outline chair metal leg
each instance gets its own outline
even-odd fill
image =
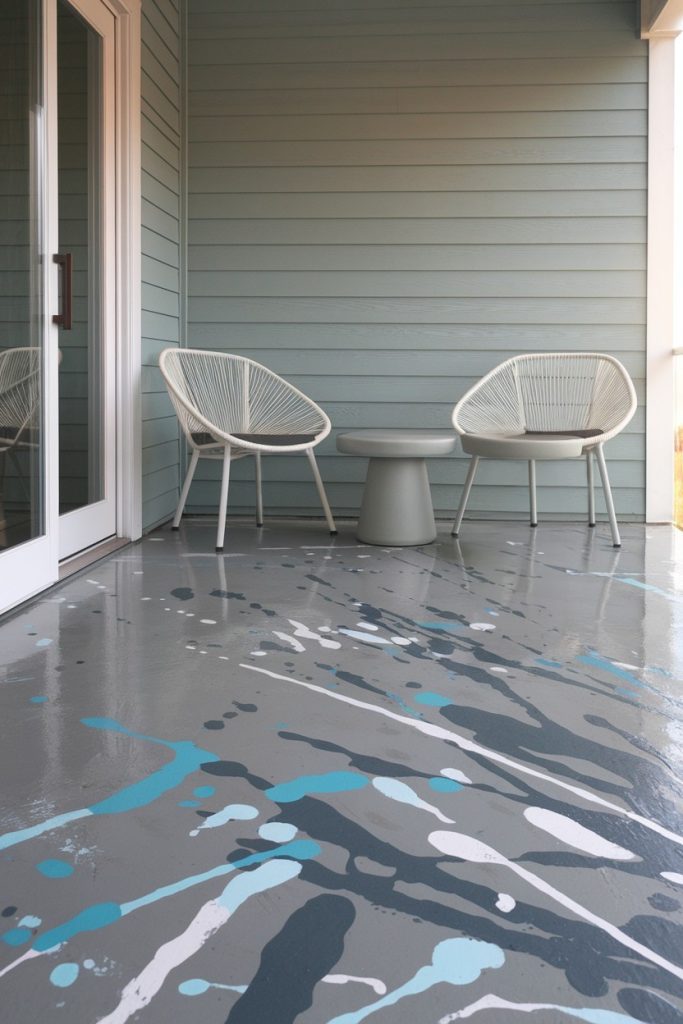
[[[199,457],[199,453],[197,449],[193,449],[191,459],[181,493],[179,501],[173,521],[172,530],[178,530],[184,508],[188,495],[191,483],[195,472]]]
[[[216,551],[223,551],[226,524],[227,505],[230,475],[231,451],[230,445],[226,445],[224,451],[223,466],[217,534]]]
[[[256,452],[255,457],[256,498],[256,523],[257,527],[263,527],[263,511],[262,488],[262,479],[261,456],[261,452]]]
[[[621,547],[620,535],[617,522],[605,459],[603,449],[603,444],[598,444],[595,450],[599,468],[604,495],[608,513],[614,547]]]
[[[588,523],[589,527],[595,527],[596,523],[595,512],[594,485],[594,480],[592,452],[588,451],[586,455],[587,481],[588,499]]]
[[[530,503],[530,527],[538,527],[537,511],[536,482],[536,467],[535,460],[529,460],[529,481]]]
[[[452,531],[452,536],[458,536],[476,472],[479,461],[479,456],[474,455],[471,459],[465,483],[462,491],[460,503]]]
[[[330,534],[335,535],[337,531],[335,523],[327,498],[323,483],[317,464],[313,450],[309,448],[306,452],[316,484],[321,503],[322,504]]]

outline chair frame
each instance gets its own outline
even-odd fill
[[[455,430],[461,437],[475,433],[466,429],[461,420],[463,413],[476,396],[496,377],[512,367],[514,371],[523,361],[554,361],[560,366],[562,359],[591,360],[610,364],[617,372],[626,388],[629,398],[629,403],[620,418],[607,429],[584,440],[580,453],[586,460],[588,504],[588,527],[596,527],[594,489],[593,454],[597,460],[611,531],[613,545],[616,549],[621,546],[621,541],[603,448],[604,444],[619,433],[633,417],[637,407],[637,398],[631,378],[619,360],[604,353],[590,352],[562,352],[558,353],[537,353],[514,356],[495,367],[466,392],[454,407],[451,420]],[[472,454],[452,532],[456,538],[459,534],[480,458],[485,456]],[[530,509],[530,526],[534,528],[538,525],[536,490],[536,459],[528,459]],[[512,454],[508,455],[497,454],[494,458],[521,458]],[[523,410],[520,397],[519,415],[523,419]]]
[[[231,463],[237,459],[252,455],[255,461],[256,503],[256,526],[263,527],[263,511],[261,455],[266,454],[279,454],[306,453],[330,533],[335,536],[337,530],[313,450],[331,432],[331,421],[325,412],[305,394],[265,366],[247,357],[210,350],[167,348],[160,353],[159,362],[160,369],[192,454],[171,528],[178,530],[199,458],[222,462],[222,472],[216,547],[217,552],[223,551],[226,525]],[[290,394],[299,398],[320,419],[320,429],[315,432],[313,440],[291,445],[272,445],[248,441],[223,430],[204,415],[176,385],[169,373],[169,362],[182,359],[185,353],[194,357],[205,355],[214,359],[231,360],[244,366],[247,390],[250,368],[254,367],[288,389]],[[198,432],[190,427],[193,422],[214,439],[205,444],[198,443],[192,435]]]

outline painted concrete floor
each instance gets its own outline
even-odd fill
[[[605,528],[465,523],[460,546],[446,534],[426,548],[385,550],[358,545],[349,526],[333,541],[318,524],[230,525],[224,558],[214,555],[214,521],[157,533],[66,583],[0,626],[3,812],[0,818],[0,1019],[4,1022],[262,1024],[432,1024],[471,1019],[481,1024],[646,1021],[658,1024],[683,1021],[683,855],[682,824],[683,536],[665,528],[625,527],[622,552],[612,550]]]

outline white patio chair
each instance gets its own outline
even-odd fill
[[[531,527],[537,526],[536,486],[536,460],[574,458],[585,454],[587,469],[589,526],[595,526],[592,455],[596,455],[615,548],[621,544],[603,449],[604,443],[620,432],[633,417],[637,403],[633,384],[623,365],[613,357],[597,353],[566,352],[522,355],[507,360],[486,375],[460,399],[453,410],[452,422],[471,461],[452,533],[458,535],[480,458],[528,460],[529,467],[530,509]]]
[[[39,385],[39,377],[41,349],[37,347],[22,347],[0,351],[0,454],[8,454],[13,460],[21,476],[21,469],[16,459],[16,453],[23,450],[34,448],[37,444],[35,420],[40,392]]]
[[[190,463],[173,522],[173,530],[178,528],[196,467],[200,457],[223,462],[216,550],[223,550],[231,461],[251,455],[255,458],[257,525],[263,525],[261,455],[303,452],[308,458],[330,532],[337,532],[313,450],[330,433],[331,423],[325,412],[299,390],[262,365],[242,356],[202,350],[168,348],[160,354],[159,365],[180,423],[192,452]]]

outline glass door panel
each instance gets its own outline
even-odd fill
[[[57,0],[58,220],[60,266],[62,270],[62,310],[67,319],[60,323],[59,398],[59,479],[60,559],[115,534],[114,455],[114,375],[113,291],[106,286],[113,273],[113,105],[113,18],[100,0]]]
[[[42,279],[41,275],[37,119],[39,95],[38,67],[35,53],[39,22],[35,3],[24,1],[0,8],[0,330],[0,552],[44,534],[42,416],[42,341],[41,331]]]

